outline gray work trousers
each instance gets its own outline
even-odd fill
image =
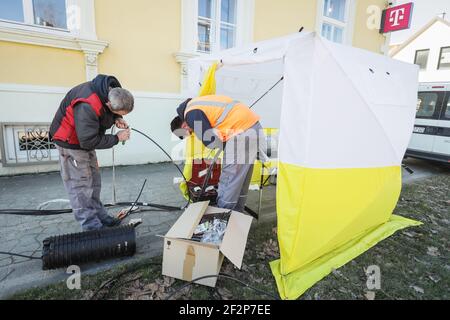
[[[75,218],[81,225],[83,231],[99,229],[103,226],[102,222],[109,215],[100,200],[101,184],[101,179],[96,154],[94,150],[91,151],[68,149],[57,146],[59,153],[60,170],[65,189],[68,194],[70,202]]]
[[[254,163],[259,153],[265,152],[266,148],[266,141],[262,127],[258,121],[254,126],[228,140],[225,146],[221,175],[219,181],[217,203],[218,207],[230,209],[243,213],[253,170]]]

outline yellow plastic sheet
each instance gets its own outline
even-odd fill
[[[277,188],[278,239],[280,248],[280,259],[271,263],[272,271],[276,279],[280,294],[283,299],[296,299],[306,290],[329,273],[334,268],[338,268],[401,228],[420,224],[419,222],[392,215],[400,193],[401,185],[401,166],[374,168],[321,169],[305,168],[279,162]]]
[[[194,135],[192,135],[187,138],[185,154],[186,154],[185,159],[186,161],[183,169],[183,173],[187,180],[190,180],[192,176],[192,165],[193,161],[197,160],[201,163],[201,159],[212,159],[216,155],[216,151],[206,148],[202,142]],[[266,186],[270,184],[268,177],[269,177],[271,169],[277,167],[278,163],[277,161],[270,161],[266,163],[263,172],[261,161],[255,160],[251,181],[250,183],[254,185],[259,185],[261,182],[261,173],[263,176],[263,182]],[[188,199],[188,191],[186,183],[182,181],[179,186],[182,193],[185,198]],[[273,134],[277,132],[277,129],[264,129],[265,134]],[[222,154],[218,159],[222,160]]]
[[[249,182],[253,185],[260,185],[261,181],[261,176],[262,174],[262,179],[265,186],[269,185],[270,184],[269,179],[268,179],[273,168],[276,168],[278,164],[278,160],[269,161],[264,164],[264,168],[263,169],[261,161],[256,160],[254,164],[253,173],[252,172],[251,182]],[[264,128],[263,130],[265,135],[268,136],[274,136],[278,134],[279,130],[280,129],[274,128]]]
[[[189,182],[192,176],[192,165],[195,160],[201,161],[203,159],[211,159],[215,156],[217,151],[207,148],[204,145],[193,133],[192,135],[188,137],[186,142],[185,159],[185,164],[183,170],[183,174]],[[184,180],[179,186],[183,196],[187,199],[189,198],[188,193],[188,188]],[[222,155],[218,158],[221,159]]]
[[[210,67],[205,75],[202,85],[200,89],[199,96],[212,95],[216,93],[216,85],[215,74],[217,69],[218,63],[216,62],[214,63],[213,63],[211,67]]]
[[[193,134],[187,138],[185,154],[185,165],[183,171],[185,178],[189,181],[192,176],[192,164],[197,158],[201,163],[201,159],[212,158],[215,156],[216,152],[210,149],[205,147],[203,143]],[[199,92],[199,96],[212,95],[216,93],[216,86],[215,73],[217,68],[218,62],[212,64],[205,75],[204,80],[201,87]],[[189,198],[188,193],[188,188],[184,180],[179,186],[183,196],[187,199]]]
[[[198,159],[201,163],[201,159],[210,159],[215,156],[216,152],[204,146],[203,143],[194,135],[192,135],[187,139],[185,157],[186,160],[183,172],[187,180],[190,180],[192,176],[192,162]],[[218,62],[212,64],[205,75],[204,80],[199,92],[199,96],[216,94],[216,85],[215,74],[217,70]],[[251,184],[260,184],[261,180],[261,172],[263,175],[263,182],[267,185],[269,184],[268,177],[271,169],[277,166],[277,161],[271,161],[265,164],[264,170],[262,173],[262,165],[260,161],[255,161],[255,163],[251,180]],[[188,200],[188,189],[186,183],[182,182],[180,185],[180,189],[184,197]],[[278,133],[278,129],[274,128],[265,128],[264,131],[266,135],[273,135]],[[221,159],[222,155],[218,158]]]

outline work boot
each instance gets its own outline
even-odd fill
[[[113,227],[117,226],[121,224],[121,220],[114,217],[107,215],[109,216],[107,216],[101,220],[102,224],[107,227]]]

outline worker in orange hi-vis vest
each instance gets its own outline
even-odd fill
[[[243,212],[253,169],[253,165],[258,155],[261,160],[265,160],[266,142],[262,127],[259,121],[260,117],[251,110],[246,105],[227,96],[209,95],[186,100],[177,107],[177,115],[171,122],[171,131],[181,139],[194,133],[198,139],[202,141],[205,146],[212,149],[217,148],[224,150],[222,170],[219,182],[217,202],[218,207],[230,209]]]

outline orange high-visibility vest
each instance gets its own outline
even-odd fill
[[[253,126],[260,118],[246,105],[227,96],[213,95],[208,95],[195,98],[190,101],[187,106],[184,115],[186,116],[189,111],[197,109],[203,111],[210,123],[212,128],[215,128],[220,139],[225,142],[233,136],[246,130]]]

